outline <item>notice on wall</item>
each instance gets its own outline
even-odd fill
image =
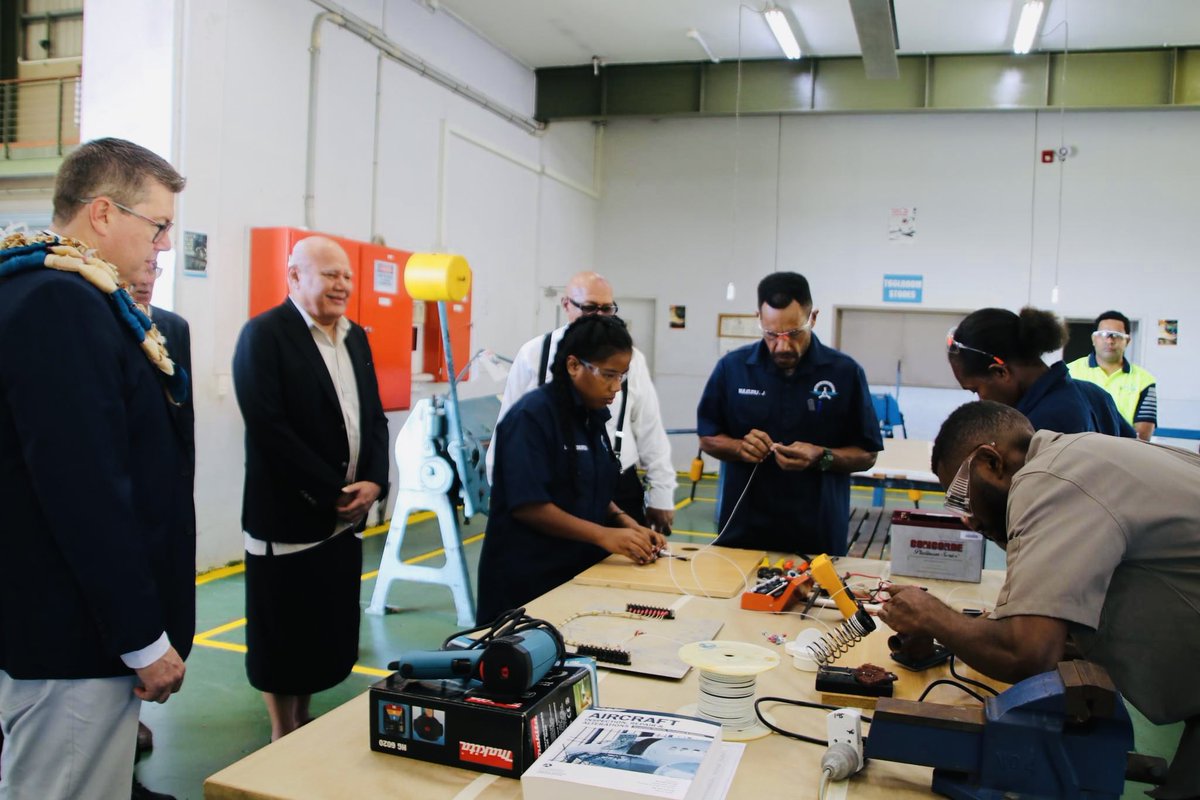
[[[889,242],[911,243],[915,240],[917,207],[908,207],[904,208],[890,208],[888,234]]]
[[[1178,320],[1159,320],[1159,330],[1157,342],[1160,346],[1176,346],[1178,343]]]
[[[672,329],[682,329],[686,328],[686,306],[682,305],[670,305],[669,327]]]
[[[207,273],[207,234],[185,230],[183,238],[184,264],[184,274],[195,277],[205,277]]]
[[[373,273],[374,277],[373,287],[376,294],[397,294],[398,288],[398,273],[397,264],[391,261],[380,259],[376,259],[374,263]]]
[[[923,296],[923,275],[916,275],[884,274],[883,279],[883,293],[882,300],[886,303],[921,303]]]

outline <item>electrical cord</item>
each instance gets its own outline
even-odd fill
[[[560,664],[566,655],[566,647],[563,637],[556,627],[547,621],[530,617],[524,614],[526,608],[522,607],[504,612],[491,622],[471,628],[453,633],[442,642],[442,649],[448,649],[451,642],[461,637],[468,637],[483,630],[487,632],[475,639],[465,649],[476,649],[485,647],[495,639],[533,629],[543,629],[555,640],[557,651],[557,660]]]
[[[801,707],[821,710],[836,711],[844,706],[839,706],[773,696],[765,696],[755,699],[754,710],[759,721],[766,727],[774,732],[786,737],[812,744],[829,747],[828,740],[811,737],[781,728],[766,719],[761,710],[760,705],[765,702],[774,702]],[[872,719],[863,715],[862,720],[869,723]],[[865,743],[867,737],[862,737]]]
[[[937,679],[928,684],[925,689],[917,700],[917,702],[924,701],[931,691],[936,687],[940,685],[948,685],[957,688],[982,703],[986,702],[985,698],[967,686],[959,682],[947,679]]]
[[[949,661],[949,669],[951,676],[961,682],[988,692],[994,696],[999,694],[998,690],[986,684],[959,674],[955,669],[956,657],[951,653]]]

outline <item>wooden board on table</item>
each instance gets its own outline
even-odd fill
[[[649,565],[636,565],[624,556],[612,555],[575,577],[573,581],[581,584],[722,598],[734,597],[746,590],[747,580],[752,587],[754,582],[753,574],[765,555],[764,551],[674,543],[669,547],[674,554],[690,558],[686,561],[674,558],[661,558]]]
[[[623,649],[629,653],[631,663],[627,665],[597,660],[598,667],[652,676],[679,679],[684,677],[691,668],[677,656],[680,647],[693,642],[713,640],[724,624],[718,619],[638,619],[600,616],[581,616],[559,627],[566,641],[602,647]],[[575,647],[568,645],[568,650],[574,651]]]

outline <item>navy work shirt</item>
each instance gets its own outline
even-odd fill
[[[569,387],[571,408],[565,408],[555,381],[524,395],[501,420],[495,434],[496,459],[490,510],[478,573],[477,623],[485,624],[504,611],[521,606],[565,582],[609,555],[604,549],[591,544],[541,533],[514,519],[513,511],[523,505],[550,503],[579,518],[601,525],[606,523],[620,467],[604,431],[609,409],[587,410],[573,387]],[[570,437],[564,436],[564,415],[568,417]]]
[[[874,453],[883,449],[879,425],[863,370],[851,357],[823,345],[814,334],[794,373],[788,377],[775,364],[762,340],[727,353],[717,364],[705,388],[697,411],[699,436],[725,435],[739,440],[754,428],[766,432],[774,443],[789,444],[800,441],[830,448],[855,446]],[[791,552],[844,554],[847,546],[850,475],[820,471],[816,465],[805,471],[784,471],[770,455],[759,466],[730,523],[730,517],[756,465],[739,461],[724,461],[724,480],[719,513],[720,545]]]
[[[1071,379],[1065,362],[1057,361],[1026,391],[1015,407],[1030,420],[1035,430],[1043,429],[1068,434],[1096,431],[1110,435],[1129,436],[1132,432],[1131,425],[1120,426],[1120,416],[1110,395],[1101,388],[1097,394],[1086,387],[1096,385]]]

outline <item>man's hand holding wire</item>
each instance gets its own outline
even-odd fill
[[[774,444],[769,435],[757,429],[753,429],[741,439],[738,454],[741,460],[750,463],[758,463],[763,461],[771,452]]]

